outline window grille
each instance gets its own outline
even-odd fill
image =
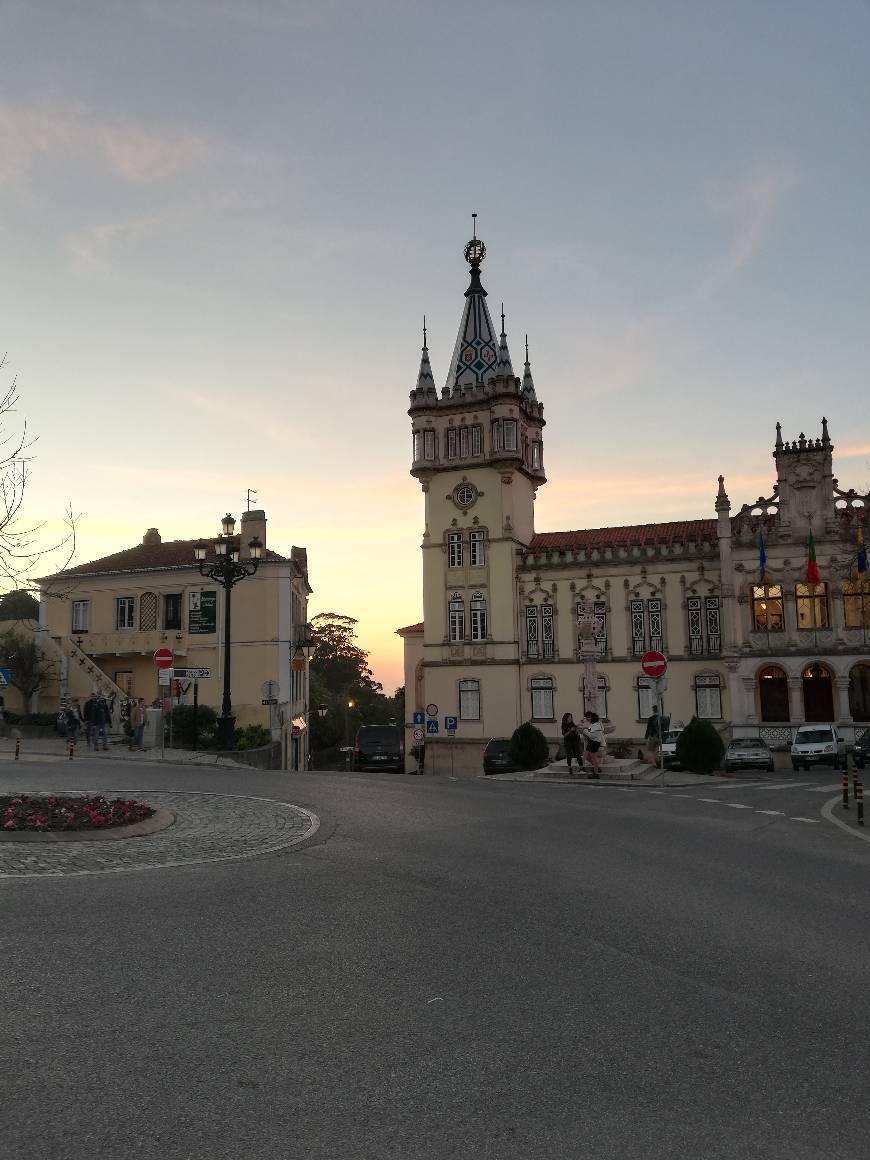
[[[485,563],[485,534],[483,530],[474,530],[470,532],[470,563],[472,567],[482,567]]]
[[[605,601],[595,601],[593,605],[593,638],[596,648],[596,656],[603,658],[607,655],[607,610]]]
[[[701,655],[705,653],[719,653],[721,649],[720,616],[720,597],[687,597],[687,618],[690,655]]]
[[[631,635],[633,656],[641,656],[646,650],[645,613],[643,600],[631,600],[630,605]]]
[[[465,679],[459,681],[459,715],[461,720],[480,720],[480,681],[476,679]]]
[[[526,609],[526,649],[528,658],[538,658],[540,654],[539,647],[540,643],[539,630],[539,609],[535,606],[528,606]]]
[[[541,606],[541,638],[542,650],[544,658],[552,658],[554,655],[554,606],[551,604],[545,604]]]
[[[450,532],[447,537],[448,543],[448,568],[460,568],[463,564],[463,545],[461,532]]]

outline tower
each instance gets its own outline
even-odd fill
[[[460,682],[465,676],[467,684],[481,665],[517,663],[518,612],[514,573],[517,548],[527,545],[534,533],[534,499],[537,488],[546,481],[543,460],[543,407],[536,396],[527,349],[523,380],[513,373],[502,310],[500,335],[495,332],[480,275],[487,248],[475,233],[464,250],[471,274],[446,383],[439,396],[431,370],[425,321],[420,368],[416,387],[410,394],[413,448],[411,474],[421,482],[425,509],[423,538],[424,668],[441,670],[437,696],[427,675],[427,697],[463,717]],[[504,668],[502,681],[487,680],[487,695],[517,695],[515,670]]]

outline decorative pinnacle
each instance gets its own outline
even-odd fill
[[[777,421],[776,426],[776,438],[775,447],[780,450],[783,446],[783,442],[781,432],[781,423]]]
[[[427,350],[427,334],[426,317],[424,313],[423,320],[423,350]]]
[[[724,511],[730,511],[730,501],[724,487],[724,475],[718,475],[718,489],[715,504],[715,509],[717,512]]]
[[[505,325],[505,318],[504,305],[502,302],[501,307],[501,338],[506,338]]]

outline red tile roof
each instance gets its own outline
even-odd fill
[[[539,533],[533,536],[528,546],[530,551],[550,551],[562,548],[602,549],[606,548],[660,546],[691,541],[717,543],[717,524],[715,519],[707,519],[606,528]]]
[[[66,569],[61,573],[43,579],[53,579],[59,577],[91,575],[113,573],[131,573],[156,570],[169,570],[185,567],[196,568],[193,547],[199,540],[183,540],[158,543],[140,544],[94,561]],[[286,558],[268,549],[263,554],[263,560],[284,562]],[[205,558],[212,562],[215,558],[212,539]],[[239,550],[240,537],[236,536],[231,539],[235,549]]]
[[[422,633],[424,630],[424,622],[419,622],[419,623],[395,630],[397,635],[403,636],[418,633]]]

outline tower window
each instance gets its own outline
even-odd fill
[[[423,433],[423,457],[427,460],[434,460],[435,456],[435,434],[434,430],[425,430]]]
[[[482,567],[485,563],[485,532],[482,530],[474,530],[470,532],[470,565],[473,567]]]
[[[453,568],[463,567],[463,545],[461,532],[450,532],[447,537],[448,545],[448,567]]]
[[[503,420],[503,437],[504,449],[507,451],[517,451],[517,424],[515,420]]]
[[[483,429],[481,425],[473,425],[471,428],[471,451],[472,455],[481,455],[483,452]]]
[[[531,467],[535,470],[540,470],[542,466],[542,444],[538,441],[533,441],[531,445]]]
[[[415,431],[413,434],[413,459],[415,462],[421,459],[423,451],[423,433],[419,431]]]
[[[469,454],[469,430],[467,426],[462,426],[459,431],[460,457],[467,458]]]
[[[470,607],[471,611],[471,641],[482,641],[486,639],[487,633],[487,618],[486,601],[481,593],[476,592],[472,594]]]
[[[455,593],[449,602],[449,640],[452,642],[462,642],[465,638],[464,613],[464,601]]]
[[[447,431],[447,459],[456,459],[458,450],[458,433],[456,428],[450,427]]]

